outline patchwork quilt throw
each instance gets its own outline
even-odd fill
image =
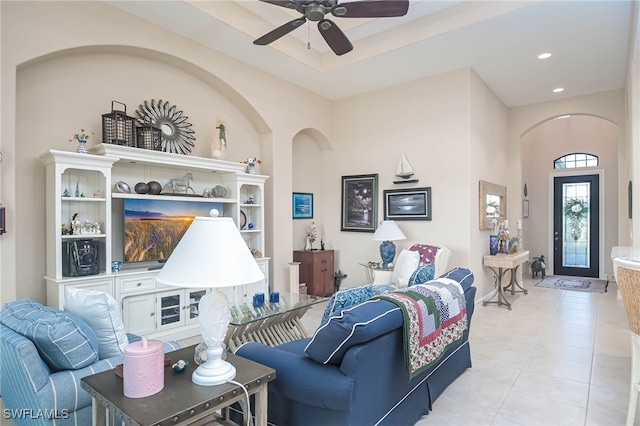
[[[462,287],[454,280],[441,279],[383,294],[376,297],[394,303],[402,310],[404,322],[403,329],[403,341],[406,367],[411,379],[437,363],[447,349],[453,346],[463,338],[463,333],[467,328],[466,303]]]

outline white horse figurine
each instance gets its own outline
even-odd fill
[[[190,181],[193,180],[193,176],[191,172],[187,172],[181,179],[170,179],[168,183],[164,185],[163,189],[171,188],[173,193],[181,193],[184,191],[185,195],[190,189],[194,195],[195,193],[194,189],[190,185]]]

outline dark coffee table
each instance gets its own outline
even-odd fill
[[[169,366],[165,370],[164,388],[160,393],[144,398],[128,398],[123,395],[123,380],[115,374],[115,369],[85,377],[81,381],[81,387],[93,397],[94,425],[103,420],[105,410],[108,419],[113,419],[116,425],[121,421],[126,425],[182,425],[191,424],[207,418],[212,418],[218,410],[222,410],[224,424],[232,424],[228,418],[228,406],[246,398],[244,392],[240,386],[230,383],[214,386],[201,386],[194,384],[191,380],[192,373],[197,366],[193,360],[195,345],[166,354],[175,362],[180,359],[187,360],[191,363],[184,373],[175,373]],[[250,395],[255,394],[255,426],[267,426],[267,386],[269,381],[275,379],[275,370],[271,368],[227,352],[226,360],[236,367],[237,374],[234,380],[244,385]]]

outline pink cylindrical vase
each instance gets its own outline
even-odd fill
[[[135,342],[130,344],[125,347],[124,356],[123,377],[124,396],[131,398],[143,398],[160,392],[164,386],[164,359],[163,342],[156,340],[149,340],[143,336],[141,341]]]

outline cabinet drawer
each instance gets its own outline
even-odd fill
[[[130,277],[128,278],[123,278],[119,279],[119,288],[121,293],[130,293],[144,290],[155,289],[156,287],[156,281],[155,277]]]

